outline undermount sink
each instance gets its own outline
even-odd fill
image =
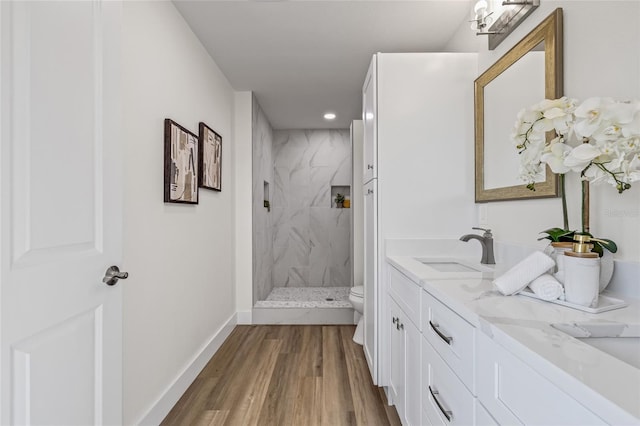
[[[640,370],[640,324],[603,323],[595,322],[591,323],[587,322],[581,323],[572,323],[550,324],[555,328],[573,337],[634,367]]]
[[[592,337],[590,338],[580,338],[581,341],[629,364],[636,368],[640,369],[640,337]]]
[[[494,272],[494,265],[482,265],[478,262],[459,258],[449,257],[415,257],[414,259],[425,266],[422,279],[454,279],[477,278],[493,278]]]
[[[441,272],[483,272],[481,271],[454,261],[444,261],[424,260],[420,260],[420,262],[429,266]]]

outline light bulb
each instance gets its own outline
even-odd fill
[[[481,16],[484,15],[488,7],[488,4],[486,0],[480,0],[475,4],[474,11],[476,14]]]

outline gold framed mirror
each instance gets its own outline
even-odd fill
[[[475,80],[475,203],[510,200],[555,197],[559,196],[557,177],[547,166],[544,181],[536,182],[535,191],[528,190],[526,185],[518,180],[518,154],[510,139],[517,115],[520,110],[544,99],[556,99],[563,95],[562,9],[558,8]]]

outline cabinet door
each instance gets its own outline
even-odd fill
[[[405,356],[406,352],[405,343],[405,335],[404,330],[399,327],[403,319],[403,315],[395,301],[390,300],[390,314],[391,320],[388,322],[391,328],[390,337],[390,369],[389,388],[393,403],[403,424],[407,424],[406,418],[405,401]]]
[[[364,188],[364,284],[364,353],[367,360],[374,384],[378,384],[377,367],[378,358],[377,353],[378,336],[376,319],[378,316],[378,291],[377,268],[377,207],[376,180],[371,180]]]
[[[402,321],[400,327],[404,334],[406,352],[405,355],[405,383],[406,387],[405,396],[406,400],[405,405],[405,417],[408,425],[417,425],[421,424],[421,413],[422,409],[421,404],[422,399],[421,386],[421,335],[417,327],[410,321]]]
[[[363,184],[377,177],[377,119],[376,96],[376,56],[374,55],[368,72],[365,79],[365,83],[363,87],[363,112],[364,134],[364,146],[363,157],[364,161],[363,168]]]

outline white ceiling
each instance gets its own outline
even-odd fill
[[[464,21],[468,20],[472,6],[472,0],[372,1],[240,1],[173,0],[175,5],[235,89],[253,91],[274,129],[287,129],[348,128],[351,120],[361,118],[361,89],[371,56],[376,52],[417,52],[440,51]],[[321,116],[328,111],[334,111],[338,117],[332,122],[326,122]]]

